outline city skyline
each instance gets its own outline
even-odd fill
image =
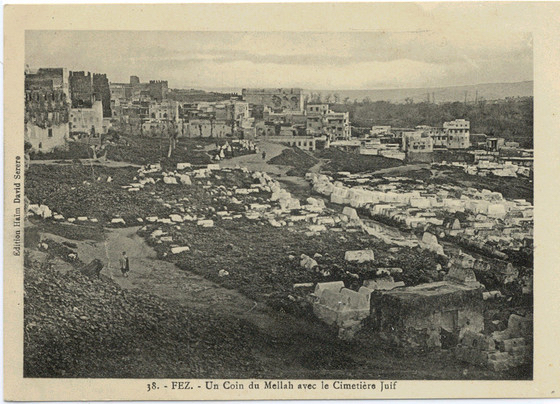
[[[128,82],[130,75],[139,76],[142,81],[155,80],[168,80],[170,88],[237,89],[245,87],[298,87],[310,90],[360,90],[472,85],[486,83],[530,81],[533,77],[532,54],[532,36],[527,33],[506,33],[488,38],[481,34],[473,34],[468,41],[462,36],[445,35],[431,31],[405,32],[340,32],[336,33],[300,32],[217,32],[121,31],[26,31],[26,64],[33,68],[42,67],[65,67],[71,70],[82,70],[107,74],[110,82]]]

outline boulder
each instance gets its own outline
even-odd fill
[[[192,166],[191,163],[177,163],[177,170],[181,170],[183,169],[190,168]]]
[[[165,234],[161,229],[156,229],[151,233],[150,237],[154,238],[159,237]]]
[[[28,208],[28,210],[35,214],[36,215],[42,217],[43,219],[50,218],[53,214],[49,207],[45,205],[40,205],[30,204]]]
[[[325,208],[325,204],[323,199],[322,199],[310,197],[306,200],[308,204],[313,206],[317,206],[321,208]]]
[[[182,185],[192,185],[192,183],[191,179],[189,175],[181,174],[177,175],[177,176]]]
[[[198,226],[207,227],[213,227],[214,225],[214,224],[213,220],[209,219],[204,219],[206,220],[198,220],[197,223]]]
[[[321,296],[325,290],[329,290],[333,291],[337,293],[340,292],[341,289],[345,287],[344,282],[342,281],[335,281],[331,282],[327,282],[317,283],[317,284],[314,291],[314,295],[318,297],[322,297]]]
[[[422,239],[422,242],[427,244],[434,245],[438,245],[438,241],[436,236],[428,232],[424,232]]]
[[[452,230],[459,230],[461,229],[461,225],[459,219],[455,219],[453,222],[453,223],[451,227]]]
[[[525,338],[532,337],[533,329],[533,323],[531,317],[523,317],[512,313],[508,320],[508,328],[509,334],[511,338],[523,337]]]
[[[169,217],[171,221],[175,222],[179,222],[179,223],[184,221],[183,217],[181,215],[175,214],[171,214]]]
[[[457,283],[475,287],[480,286],[480,284],[477,280],[473,270],[470,268],[465,268],[457,265],[453,265],[450,269],[448,273],[444,276],[444,280]]]
[[[83,266],[79,268],[80,272],[87,276],[92,277],[99,277],[104,265],[103,264],[99,259],[93,259],[89,264],[83,265]]]
[[[367,249],[363,250],[345,251],[345,260],[349,262],[353,262],[362,263],[367,262],[374,261],[374,254],[372,250],[370,249]]]
[[[172,247],[171,249],[171,253],[175,254],[179,254],[179,253],[187,251],[190,251],[190,247],[186,246],[178,246],[176,247]]]
[[[300,266],[308,270],[311,270],[318,266],[318,264],[315,260],[308,256],[304,254],[303,253],[300,257]]]
[[[345,207],[344,208],[342,214],[348,217],[349,220],[359,220],[359,217],[355,209],[347,206]]]
[[[175,177],[171,176],[167,176],[163,177],[164,184],[177,184],[177,181]]]
[[[313,232],[318,232],[325,231],[328,229],[323,225],[310,225],[308,228],[309,230]]]

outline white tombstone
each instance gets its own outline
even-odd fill
[[[189,251],[190,251],[190,247],[186,246],[179,246],[177,247],[172,247],[171,249],[171,253],[176,254],[178,254],[182,252]]]
[[[370,249],[366,249],[364,250],[363,250],[346,251],[345,256],[345,260],[349,262],[363,263],[366,262],[374,261],[374,254],[372,250]]]

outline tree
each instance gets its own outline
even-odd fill
[[[172,155],[172,154],[176,147],[176,144],[178,135],[178,131],[176,126],[174,122],[172,121],[168,121],[167,130],[169,141],[168,155],[167,156],[169,159]]]

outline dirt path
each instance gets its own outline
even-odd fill
[[[184,306],[186,310],[203,313],[213,312],[221,316],[232,316],[256,326],[260,334],[247,335],[244,339],[263,366],[262,378],[395,378],[462,378],[464,367],[456,362],[450,353],[443,352],[438,354],[442,358],[427,366],[425,354],[418,355],[394,356],[389,352],[377,348],[374,342],[361,340],[360,345],[344,343],[338,340],[325,325],[303,317],[295,317],[289,314],[273,310],[263,303],[258,304],[235,290],[227,289],[195,274],[180,269],[169,262],[158,260],[154,251],[136,232],[138,228],[129,228],[106,230],[106,241],[74,241],[48,233],[42,235],[60,242],[69,241],[76,243],[79,256],[84,263],[98,257],[105,265],[102,274],[110,277],[123,288],[134,288],[165,299],[175,301]],[[130,277],[124,278],[120,272],[118,260],[124,249],[128,253],[131,266]],[[481,378],[487,378],[493,375],[484,370],[472,369]],[[44,258],[45,253],[37,252],[37,258]]]
[[[271,159],[281,154],[283,150],[287,148],[286,146],[275,143],[262,141],[256,144],[259,150],[257,154],[250,154],[229,159],[223,160],[220,162],[220,166],[232,168],[236,166],[245,167],[252,171],[259,171],[266,172],[270,174],[283,176],[293,167],[270,164],[267,162]],[[262,154],[263,150],[266,154],[266,158],[262,159]]]
[[[137,234],[138,226],[119,229],[106,229],[106,242],[69,240],[53,234],[44,235],[58,242],[71,241],[77,244],[77,252],[81,260],[87,263],[96,258],[100,259],[105,264],[101,274],[109,277],[123,288],[129,289],[136,288],[168,300],[173,300],[192,310],[201,309],[224,315],[231,315],[250,322],[259,328],[264,333],[274,338],[287,338],[295,333],[300,334],[304,330],[312,335],[316,330],[305,321],[273,310],[264,304],[255,302],[233,289],[228,289],[191,272],[180,269],[171,263],[158,259],[154,250]],[[124,250],[128,254],[131,270],[128,277],[123,277],[120,270],[119,259]]]

